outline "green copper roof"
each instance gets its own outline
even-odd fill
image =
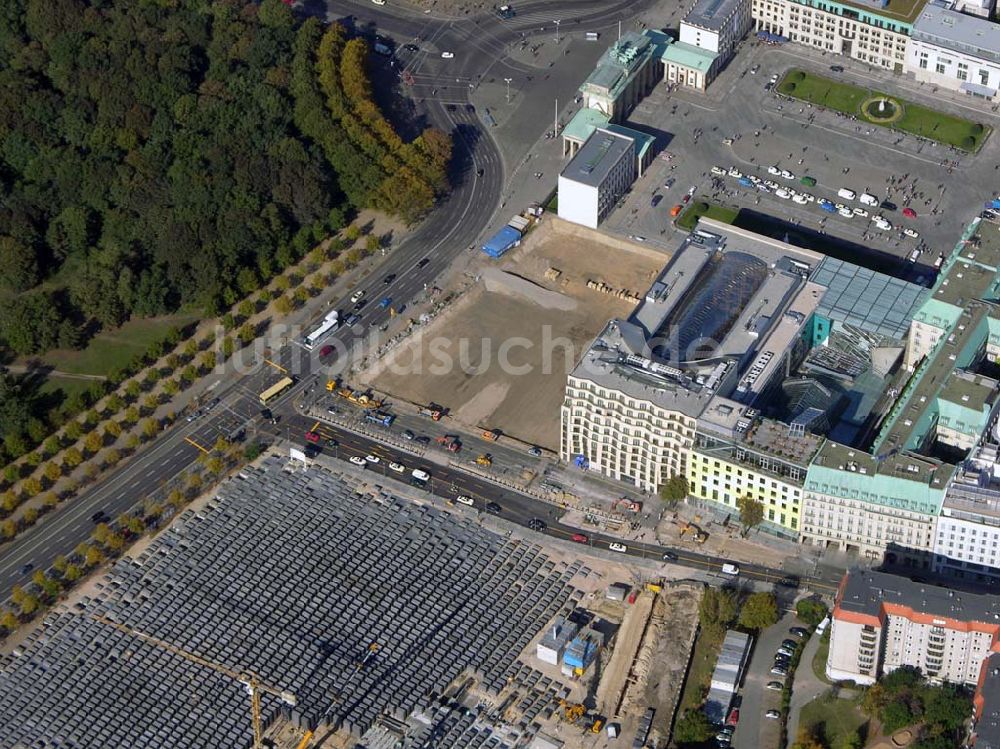
[[[688,43],[678,41],[668,46],[663,52],[661,59],[664,63],[671,63],[705,73],[710,70],[717,55]]]
[[[610,120],[608,116],[595,109],[585,108],[578,111],[562,131],[562,137],[568,138],[582,142],[589,138],[596,128],[607,126]]]

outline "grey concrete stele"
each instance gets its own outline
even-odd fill
[[[581,565],[556,565],[534,544],[507,540],[469,520],[381,493],[360,494],[355,481],[318,467],[288,471],[285,461],[273,456],[224,485],[203,510],[187,511],[137,558],[122,558],[102,580],[99,594],[53,612],[0,667],[0,749],[120,747],[213,749],[249,747],[252,741],[247,692],[241,684],[92,618],[97,614],[238,671],[253,669],[263,681],[294,693],[298,705],[290,709],[271,696],[263,697],[264,725],[271,725],[283,710],[294,726],[339,726],[356,738],[369,731],[383,713],[402,721],[416,710],[429,710],[450,682],[466,671],[479,675],[488,694],[496,695],[512,678],[539,693],[526,706],[531,715],[552,707],[555,692],[540,686],[541,673],[526,671],[516,658],[545,623],[580,598],[568,583]],[[451,727],[435,735],[434,746],[473,746],[458,713],[440,718]],[[381,646],[365,668],[356,668],[371,643]],[[528,718],[524,731],[536,730]]]

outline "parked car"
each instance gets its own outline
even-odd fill
[[[845,70],[843,66],[839,65],[832,65],[831,64],[830,69],[832,72],[841,73]]]
[[[444,59],[452,59],[454,58],[454,54],[450,51],[446,51],[441,53],[441,57]]]
[[[612,551],[623,553],[627,552],[628,547],[622,543],[616,542],[610,542],[608,547]]]
[[[780,712],[774,709],[770,709],[765,713],[765,717],[772,719],[780,719]]]
[[[789,649],[793,651],[797,648],[799,643],[795,640],[789,638],[782,641],[782,646]]]
[[[541,457],[542,453],[541,449],[536,446],[532,446],[528,451],[528,454],[534,457]]]
[[[497,516],[501,514],[502,508],[498,503],[494,502],[488,502],[485,506],[486,511],[488,514],[497,515]]]
[[[651,207],[655,207],[660,203],[662,199],[662,195],[654,195],[651,200]]]
[[[415,439],[415,435],[412,431],[407,429],[402,434],[403,438],[408,441],[411,441]]]
[[[787,676],[789,670],[785,667],[780,665],[775,665],[770,669],[770,673],[774,675],[783,676]]]
[[[913,238],[918,238],[920,233],[908,227],[903,229],[903,233],[907,236]]]
[[[472,497],[464,495],[459,495],[455,500],[460,504],[468,506],[474,506],[474,500]]]
[[[677,204],[671,208],[670,215],[672,217],[676,217],[680,214],[683,209],[683,204]]]
[[[809,176],[803,176],[800,180],[800,184],[810,187],[814,187],[816,184],[816,178]]]
[[[735,726],[738,724],[740,713],[738,708],[733,708],[730,712],[728,717],[726,723],[731,726]]]
[[[777,681],[771,681],[766,684],[766,689],[774,691],[781,691],[784,687],[784,683]]]
[[[677,561],[679,558],[677,554],[671,551],[666,551],[662,557],[664,561]]]
[[[578,533],[574,533],[570,538],[571,541],[579,543],[588,543],[589,539],[586,535]]]
[[[539,532],[544,531],[547,527],[546,523],[542,520],[538,518],[533,518],[529,520],[528,525],[529,529]]]
[[[399,473],[404,473],[406,469],[404,465],[394,462],[389,462],[389,469],[394,472]]]
[[[382,461],[379,457],[373,454],[369,454],[365,456],[365,460],[370,463],[374,464],[378,464]]]
[[[804,638],[808,636],[809,632],[805,628],[799,627],[793,627],[789,629],[790,633],[795,636],[800,638]]]
[[[351,463],[362,468],[366,468],[367,464],[366,460],[362,457],[358,456],[351,456],[349,460]]]
[[[415,441],[417,444],[426,445],[430,444],[430,438],[425,435],[421,435],[417,437],[416,436]]]

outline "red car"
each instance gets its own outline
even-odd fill
[[[334,345],[324,345],[320,350],[320,356],[326,356],[334,352]]]
[[[915,210],[909,207],[904,207],[902,213],[905,217],[913,219],[917,217]]]
[[[686,204],[687,203],[688,203],[691,197],[690,194],[687,194],[682,197],[682,202]]]
[[[571,541],[579,543],[586,543],[590,540],[586,535],[578,533],[571,535]]]
[[[311,432],[306,432],[304,436],[306,441],[314,444],[318,444],[321,440],[321,438],[319,434],[309,431]]]
[[[733,708],[729,714],[727,721],[727,725],[736,726],[738,722],[739,718],[739,708]]]

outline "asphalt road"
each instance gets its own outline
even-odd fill
[[[677,557],[670,562],[684,567],[718,573],[727,559],[630,540],[624,541],[620,538],[559,523],[557,519],[558,510],[549,504],[421,456],[394,448],[328,423],[317,424],[316,418],[296,414],[288,418],[286,426],[294,434],[303,434],[311,429],[338,442],[335,447],[324,447],[323,451],[336,459],[349,460],[353,457],[376,456],[380,462],[368,464],[365,470],[408,482],[414,469],[425,471],[431,476],[427,492],[451,500],[460,495],[472,497],[476,505],[470,511],[485,512],[487,503],[494,502],[501,506],[500,517],[526,527],[533,520],[540,520],[546,524],[543,534],[567,541],[577,534],[587,535],[585,546],[611,552],[610,543],[625,543],[628,549],[622,555],[662,561],[665,553],[670,552]],[[784,572],[757,565],[740,564],[740,578],[775,584],[788,577]],[[840,578],[836,575],[828,577],[798,577],[799,585],[824,593],[835,591]],[[405,472],[398,473],[391,470],[390,462],[405,466]]]
[[[33,570],[48,568],[56,556],[70,552],[77,544],[88,539],[93,527],[92,516],[99,511],[113,517],[128,510],[194,463],[200,451],[241,423],[260,424],[258,394],[283,375],[265,364],[252,373],[225,381],[212,395],[221,401],[212,412],[193,422],[181,422],[157,437],[156,441],[71,502],[55,510],[0,551],[0,590],[28,580]],[[432,124],[455,134],[451,192],[406,241],[391,250],[378,269],[356,288],[365,291],[366,306],[360,311],[361,323],[338,330],[334,338],[346,347],[386,321],[391,313],[377,302],[391,296],[393,308],[406,305],[480,235],[495,213],[505,178],[503,163],[496,144],[479,119],[479,113],[465,106],[449,107],[442,98],[425,101],[427,115]],[[462,91],[469,90],[465,81],[478,80],[495,65],[503,65],[507,46],[538,22],[539,14],[565,17],[567,28],[575,18],[596,28],[641,10],[649,0],[608,2],[519,3],[519,17],[504,23],[493,17],[455,21],[408,15],[389,5],[380,7],[367,2],[331,2],[324,12],[329,19],[364,11],[366,23],[375,23],[380,32],[435,40],[423,53],[429,74],[460,78]],[[283,347],[275,363],[299,376],[297,383],[273,408],[276,414],[287,414],[296,395],[326,377],[317,352],[307,352],[295,343]],[[454,60],[441,60],[439,52],[450,47],[462,50]],[[347,313],[353,305],[342,298],[335,306]],[[382,279],[392,273],[396,278],[387,286]],[[416,267],[423,258],[430,259],[424,268]]]

